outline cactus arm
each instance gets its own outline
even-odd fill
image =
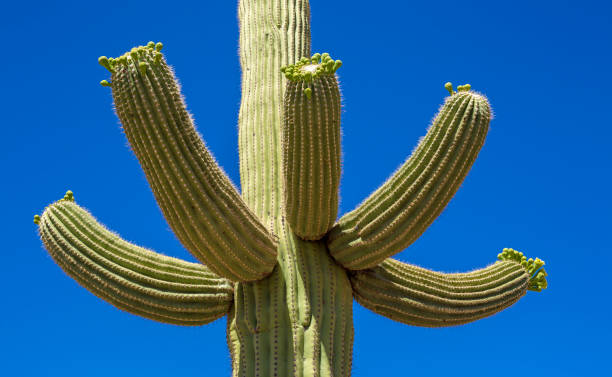
[[[469,91],[469,86],[459,88],[459,92],[448,97],[425,136],[410,157],[389,180],[367,198],[362,204],[339,220],[329,233],[328,244],[331,254],[340,264],[349,269],[356,270],[371,268],[379,264],[386,258],[404,249],[417,239],[444,209],[459,187],[477,156],[487,134],[491,113],[488,101],[483,96]]]
[[[196,131],[190,115],[186,109],[173,73],[161,54],[161,44],[154,45],[151,41],[147,46],[138,47],[118,59],[100,58],[100,63],[111,71],[111,86],[116,109],[130,143],[141,164],[157,200],[169,224],[183,245],[214,272],[233,281],[250,281],[260,279],[268,274],[276,263],[276,240],[244,202],[236,189],[215,161]]]
[[[89,291],[120,309],[147,318],[161,322],[180,325],[202,325],[216,320],[229,312],[233,298],[233,288],[229,281],[214,274],[205,266],[162,255],[127,242],[101,225],[85,210],[74,203],[70,192],[65,198],[47,207],[41,217],[35,217],[44,246],[57,264],[70,276]]]
[[[499,261],[485,268],[466,273],[452,273],[448,274],[432,271],[397,261],[389,258],[373,269],[354,272],[351,278],[355,298],[357,302],[379,314],[405,324],[427,327],[441,327],[465,324],[494,314],[514,304],[529,290],[539,291],[546,288],[546,272],[542,269],[543,263],[539,259],[521,262],[522,254],[510,249],[505,249]]]
[[[293,231],[300,237],[307,240],[318,240],[328,232],[336,220],[338,207],[338,192],[341,172],[340,121],[341,99],[335,72],[342,62],[332,60],[328,54],[315,54],[310,58],[302,58],[298,63],[282,68],[287,81],[283,105],[283,120],[282,137],[285,208],[287,219]]]

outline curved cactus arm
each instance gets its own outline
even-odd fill
[[[196,130],[181,96],[178,84],[171,69],[166,63],[161,53],[161,44],[150,43],[146,46],[140,46],[116,59],[100,58],[98,62],[110,70],[112,82],[103,84],[111,87],[117,114],[122,124],[130,144],[141,164],[154,194],[169,224],[181,242],[197,258],[217,274],[233,281],[247,281],[258,280],[270,273],[276,263],[276,241],[274,237],[247,206],[236,189],[209,152]]]
[[[323,237],[333,225],[337,217],[338,205],[338,194],[341,172],[340,119],[341,107],[340,93],[335,73],[342,63],[338,60],[333,61],[327,53],[321,54],[316,53],[310,58],[303,57],[298,63],[281,68],[287,79],[283,105],[283,117],[282,140],[285,208],[287,219],[293,231],[300,237],[307,240],[317,240]]]
[[[458,87],[459,92],[453,92],[446,100],[425,136],[407,161],[378,189],[373,193],[358,207],[341,218],[331,230],[328,239],[328,246],[333,257],[346,268],[353,270],[372,268],[388,257],[404,249],[417,239],[444,209],[461,184],[478,154],[487,134],[491,113],[488,101],[481,95],[469,91],[469,85]]]
[[[547,287],[545,270],[541,268],[545,263],[538,259],[527,261],[523,254],[510,249],[506,249],[498,257],[499,261],[485,268],[466,273],[444,273],[436,272],[404,263],[389,258],[374,269],[352,272],[351,280],[356,301],[375,312],[394,320],[410,325],[428,327],[440,327],[464,324],[492,315],[510,306],[520,299],[529,290],[540,291]]]
[[[74,203],[70,191],[65,198],[47,207],[42,216],[35,216],[35,221],[39,226],[39,232],[45,247],[53,259],[66,273],[91,292],[118,308],[140,316],[161,322],[180,325],[202,325],[216,320],[229,312],[233,298],[233,288],[229,281],[214,274],[205,266],[162,255],[127,242],[101,225],[85,210]]]

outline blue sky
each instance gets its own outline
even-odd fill
[[[464,271],[490,264],[502,247],[512,247],[546,260],[550,288],[539,294],[531,292],[513,307],[493,317],[457,328],[425,329],[398,324],[355,305],[354,376],[405,375],[432,376],[514,376],[518,374],[560,376],[606,375],[611,372],[608,338],[612,335],[610,293],[612,202],[612,162],[610,106],[612,98],[612,10],[608,1],[497,1],[376,2],[369,6],[346,0],[311,0],[313,51],[328,52],[345,63],[339,72],[343,94],[343,166],[341,214],[350,210],[386,179],[411,152],[446,94],[443,83],[468,84],[488,96],[496,113],[486,143],[465,183],[442,215],[416,243],[396,257],[400,260],[443,271]],[[80,204],[92,211],[99,220],[127,239],[164,253],[194,261],[169,230],[113,113],[110,91],[97,83],[109,75],[97,62],[98,55],[115,56],[147,40],[164,41],[167,60],[175,67],[189,107],[210,149],[234,182],[238,183],[237,114],[240,97],[240,71],[237,53],[238,32],[235,2],[151,1],[99,2],[13,2],[2,5],[0,28],[2,34],[0,100],[3,136],[0,140],[0,159],[4,178],[0,190],[4,198],[0,229],[7,243],[2,249],[4,301],[0,324],[0,363],[3,376],[229,376],[230,370],[224,319],[202,328],[185,328],[163,325],[121,312],[85,291],[56,267],[41,245],[31,217],[71,188]]]

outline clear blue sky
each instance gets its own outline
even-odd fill
[[[341,191],[341,214],[350,210],[372,191],[409,155],[445,96],[444,82],[467,83],[490,98],[495,113],[488,139],[464,185],[442,215],[416,243],[397,256],[400,260],[443,271],[464,271],[490,264],[502,247],[512,247],[546,260],[550,288],[539,294],[533,292],[505,312],[466,326],[443,329],[422,329],[395,323],[355,304],[354,376],[506,376],[527,375],[562,376],[610,375],[611,298],[610,289],[612,206],[612,127],[610,108],[612,101],[612,8],[607,1],[379,1],[370,3],[341,0],[311,0],[313,51],[330,52],[345,63],[339,72],[343,94],[344,170]],[[126,239],[170,255],[194,260],[180,245],[164,221],[113,112],[110,90],[97,84],[109,74],[96,63],[99,55],[115,56],[147,40],[164,41],[167,59],[176,69],[189,107],[211,150],[234,182],[238,182],[237,117],[240,95],[236,1],[174,2],[145,1],[105,2],[10,2],[2,5],[0,28],[2,37],[0,97],[3,136],[0,140],[3,206],[0,229],[6,242],[2,248],[1,374],[8,376],[183,376],[230,376],[224,319],[204,327],[186,328],[163,325],[121,312],[81,288],[54,264],[40,244],[32,217],[71,188],[78,202]]]

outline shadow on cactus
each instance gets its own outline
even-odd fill
[[[118,117],[165,217],[178,239],[202,263],[191,263],[151,251],[125,241],[98,223],[89,213],[76,204],[71,191],[35,218],[43,244],[58,265],[81,285],[118,308],[160,322],[181,325],[202,325],[227,315],[227,339],[234,376],[348,376],[351,372],[353,335],[352,298],[374,312],[400,322],[417,326],[438,327],[464,324],[491,315],[515,303],[529,290],[541,291],[547,285],[542,260],[532,260],[511,249],[504,249],[494,264],[472,272],[446,274],[389,259],[415,241],[444,209],[463,181],[483,145],[492,115],[488,101],[465,84],[455,91],[449,82],[445,86],[450,93],[421,142],[401,168],[355,209],[337,219],[341,150],[340,135],[341,97],[335,72],[343,64],[326,54],[311,54],[308,1],[241,0],[239,5],[240,31],[240,59],[243,70],[239,128],[241,194],[219,167],[194,128],[173,73],[161,51],[161,43],[137,47],[117,59],[101,57],[98,62],[111,72],[111,78],[100,83],[111,88]],[[268,14],[268,8],[283,11]]]

